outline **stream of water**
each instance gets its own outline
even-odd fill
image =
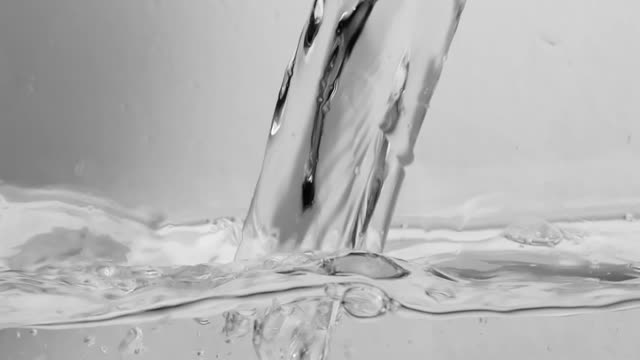
[[[529,313],[552,315],[635,307],[640,299],[640,226],[633,214],[613,213],[608,217],[561,220],[521,217],[507,223],[482,226],[480,215],[471,227],[438,226],[444,217],[389,225],[406,166],[412,162],[412,149],[440,75],[465,1],[434,1],[316,0],[285,73],[272,121],[262,170],[248,215],[175,224],[150,211],[125,209],[107,200],[75,192],[50,189],[28,189],[0,183],[0,328],[64,329],[115,324],[137,325],[162,319],[224,317],[226,335],[250,336],[260,359],[325,359],[332,333],[342,317],[375,318],[391,313],[438,317],[490,313],[496,316]],[[121,352],[137,351],[143,334],[134,326],[122,341]],[[448,217],[476,215],[447,213]]]

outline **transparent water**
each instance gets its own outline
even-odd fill
[[[427,229],[414,222],[391,228],[385,253],[380,254],[352,251],[275,254],[261,260],[232,261],[241,239],[242,222],[231,217],[188,224],[160,224],[158,216],[142,211],[127,211],[105,201],[70,192],[33,190],[2,186],[0,227],[5,243],[0,254],[2,328],[70,329],[122,324],[139,325],[187,318],[207,325],[210,318],[224,317],[226,336],[252,338],[265,359],[285,348],[293,359],[296,351],[322,352],[339,317],[376,318],[390,313],[421,317],[494,316],[525,314],[560,315],[635,307],[640,297],[637,237],[640,233],[640,222],[631,214],[621,214],[616,218],[550,222],[535,218],[522,218],[504,227],[461,229]],[[134,328],[123,336],[120,352],[142,351],[139,331]],[[96,339],[86,338],[88,345]]]
[[[200,326],[208,327],[214,319],[222,319],[222,338],[247,340],[261,359],[326,359],[333,338],[346,318],[361,320],[399,315],[433,319],[476,316],[565,315],[635,307],[640,296],[638,285],[640,249],[635,242],[640,226],[632,213],[615,213],[606,208],[589,209],[598,216],[554,218],[518,217],[509,221],[487,215],[502,204],[470,201],[456,210],[417,219],[391,219],[406,167],[413,160],[412,148],[431,99],[465,2],[315,1],[279,93],[261,174],[248,215],[175,224],[152,211],[125,209],[110,201],[70,191],[28,189],[7,185],[0,185],[0,328],[18,328],[15,338],[38,337],[38,331],[86,329],[121,324],[128,328],[112,346],[103,345],[89,332],[82,333],[82,343],[104,354],[141,355],[149,351],[147,327],[177,319],[192,319]],[[209,353],[198,347],[192,355],[201,359]]]

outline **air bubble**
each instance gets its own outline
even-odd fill
[[[198,324],[204,326],[210,325],[210,321],[208,319],[204,318],[194,318],[193,320]]]
[[[142,342],[143,338],[143,333],[141,329],[137,327],[128,330],[125,336],[118,346],[118,349],[121,354],[139,354],[145,351],[144,346]]]
[[[253,324],[251,319],[241,314],[237,311],[229,311],[222,314],[225,321],[224,326],[222,330],[223,334],[228,338],[239,338],[244,336],[248,334]]]
[[[385,293],[378,288],[366,285],[360,285],[349,288],[345,293],[343,297],[342,303],[346,311],[352,316],[359,318],[370,318],[377,317],[385,313],[387,309],[388,299]]]
[[[506,228],[503,233],[502,236],[507,239],[523,245],[553,247],[560,243],[565,237],[565,236],[562,230],[544,220],[535,218],[525,218],[515,222]]]

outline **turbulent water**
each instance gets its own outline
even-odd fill
[[[474,204],[461,205],[460,212],[448,212],[389,227],[406,166],[412,161],[412,149],[440,74],[465,1],[397,1],[351,0],[327,2],[316,0],[284,77],[271,126],[261,176],[246,218],[220,218],[175,225],[147,209],[127,210],[109,201],[70,191],[28,189],[0,184],[0,328],[21,327],[61,329],[114,324],[137,324],[169,318],[193,318],[200,322],[213,315],[224,316],[226,336],[250,336],[260,359],[325,359],[332,332],[341,317],[372,318],[399,312],[423,316],[457,316],[476,312],[562,314],[636,306],[640,300],[640,225],[631,214],[607,212],[608,217],[558,220],[519,216],[504,224],[482,217],[488,212]],[[144,350],[140,328],[133,327],[119,345],[119,352],[136,354]],[[459,216],[468,226],[439,226]]]
[[[0,311],[3,327],[30,326],[64,328],[94,324],[135,323],[167,318],[194,318],[248,310],[252,321],[268,321],[293,302],[303,302],[302,311],[308,306],[330,318],[335,311],[366,318],[400,311],[439,316],[479,312],[511,313],[521,311],[537,311],[543,313],[571,313],[600,308],[634,306],[640,298],[640,249],[637,245],[640,223],[630,214],[620,214],[618,219],[570,221],[552,223],[536,218],[521,218],[504,227],[456,231],[449,229],[392,228],[386,250],[383,254],[349,251],[334,253],[315,252],[278,254],[258,260],[233,263],[234,253],[240,241],[242,221],[229,218],[179,225],[161,225],[158,217],[142,212],[128,212],[104,201],[69,192],[32,190],[3,186],[0,199],[0,233],[4,242],[0,252]]]
[[[404,168],[412,161],[414,144],[439,78],[465,2],[461,0],[433,1],[414,0],[390,1],[360,0],[327,1],[316,0],[284,76],[274,114],[260,177],[247,218],[244,233],[249,240],[242,243],[237,258],[246,259],[273,253],[306,250],[333,251],[337,249],[354,248],[377,252],[382,250],[398,193],[404,177]]]

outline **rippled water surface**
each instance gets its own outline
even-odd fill
[[[572,313],[609,307],[631,307],[640,297],[640,248],[636,243],[640,225],[630,214],[621,214],[618,219],[550,223],[538,218],[522,218],[505,227],[458,231],[445,229],[429,230],[412,227],[391,229],[387,250],[383,254],[349,251],[334,253],[291,253],[243,262],[232,262],[241,229],[241,220],[226,218],[180,225],[162,225],[160,218],[148,213],[127,211],[105,201],[70,192],[30,190],[4,186],[1,199],[0,232],[4,241],[0,253],[0,310],[3,327],[39,326],[61,328],[92,324],[137,323],[164,318],[195,318],[249,309],[251,321],[265,315],[264,310],[293,302],[310,301],[359,318],[375,317],[399,311],[430,315],[453,315],[477,312],[511,313],[525,311],[556,314]]]

